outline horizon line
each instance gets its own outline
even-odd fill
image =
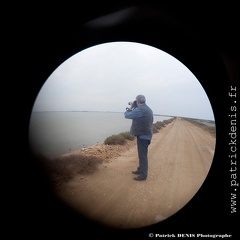
[[[90,110],[44,110],[40,111],[32,111],[32,113],[43,112],[94,112],[111,113],[124,113],[124,111],[120,112],[121,111],[106,111]],[[215,120],[210,119],[198,118],[194,117],[178,116],[162,114],[160,114],[155,113],[152,115],[156,116],[160,116],[173,117],[186,118],[200,120],[204,120],[211,121],[215,122]]]

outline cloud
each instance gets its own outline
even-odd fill
[[[34,107],[34,111],[55,111],[60,110],[69,111],[73,110],[104,111],[124,111],[128,101],[133,100],[139,94],[143,94],[147,97],[147,102],[156,114],[164,114],[214,119],[210,103],[204,90],[194,75],[180,62],[170,55],[156,48],[142,44],[125,42],[115,42],[95,46],[84,50],[74,55],[59,66],[49,77],[42,88],[36,100]]]

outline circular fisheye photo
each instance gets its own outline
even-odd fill
[[[131,42],[111,42],[93,46],[74,55],[61,64],[57,69],[53,71],[40,90],[35,100],[31,115],[29,129],[29,145],[32,155],[40,161],[51,184],[54,194],[67,205],[82,216],[106,226],[119,229],[132,229],[144,227],[159,223],[175,214],[191,200],[201,187],[209,173],[214,155],[216,140],[216,132],[214,114],[207,95],[199,81],[189,69],[174,57],[159,49],[139,43]]]

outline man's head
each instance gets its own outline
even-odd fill
[[[144,95],[138,95],[136,98],[137,104],[138,106],[146,102],[146,99]]]

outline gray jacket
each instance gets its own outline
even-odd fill
[[[145,104],[143,104],[138,107],[141,111],[142,112],[142,116],[137,118],[133,118],[132,120],[131,133],[136,136],[141,135],[152,135],[153,133],[153,111]]]

